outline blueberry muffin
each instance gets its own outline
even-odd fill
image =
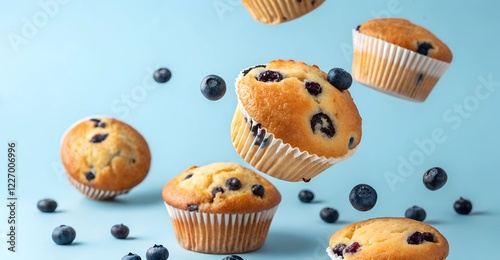
[[[428,30],[407,20],[398,18],[380,18],[367,21],[356,28],[353,32],[354,49],[352,70],[353,78],[362,84],[395,96],[415,101],[423,101],[427,98],[431,91],[448,68],[451,63],[453,56],[451,51],[445,43]]]
[[[98,200],[106,200],[127,192],[141,182],[146,176],[150,168],[151,156],[147,142],[140,133],[129,125],[116,119],[107,117],[93,117],[80,120],[69,128],[63,137],[60,150],[62,162],[71,184],[87,197]]]
[[[291,60],[275,60],[265,65],[259,65],[243,70],[238,77],[235,84],[238,99],[238,103],[231,125],[231,138],[236,151],[250,164],[260,171],[269,175],[283,180],[292,181],[309,180],[334,164],[351,156],[355,151],[361,139],[361,118],[357,108],[348,90],[332,85],[327,79],[327,74],[314,65],[310,66],[304,63]]]
[[[242,0],[242,3],[253,17],[256,20],[262,23],[269,24],[278,24],[298,18],[310,12],[325,2],[325,0]]]
[[[445,237],[435,228],[425,223],[407,218],[395,218],[387,217],[385,218],[375,218],[347,225],[336,232],[331,236],[327,252],[331,259],[340,259],[353,260],[360,259],[401,260],[423,259],[434,260],[445,260],[449,251],[449,245]]]
[[[258,174],[238,164],[232,163],[213,163],[202,167],[192,166],[165,184],[162,194],[164,201],[172,221],[177,240],[181,246],[189,250],[198,252],[222,254],[238,253],[258,250],[265,242],[272,219],[281,200],[281,195],[274,185]]]

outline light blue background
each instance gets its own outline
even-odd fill
[[[16,253],[7,252],[6,234],[7,206],[0,206],[0,259],[119,259],[130,251],[140,254],[145,260],[145,251],[156,242],[170,249],[171,259],[220,259],[224,256],[194,253],[183,249],[177,244],[168,215],[161,198],[161,189],[168,180],[191,165],[202,165],[218,161],[232,161],[247,165],[234,150],[230,140],[229,127],[236,103],[233,82],[240,69],[279,58],[300,60],[317,65],[326,71],[333,67],[351,68],[351,29],[368,19],[388,15],[406,18],[431,30],[449,45],[454,55],[453,64],[424,103],[416,103],[394,98],[355,83],[350,89],[363,119],[363,138],[356,156],[329,169],[309,183],[291,183],[269,178],[281,191],[283,199],[265,244],[259,251],[241,255],[246,259],[329,259],[324,251],[331,234],[344,225],[367,218],[383,216],[403,216],[405,209],[413,205],[421,205],[427,212],[426,222],[435,226],[448,238],[450,245],[449,259],[491,259],[495,256],[500,209],[497,201],[499,148],[500,143],[498,113],[500,106],[499,42],[500,4],[496,1],[452,1],[408,0],[360,1],[338,0],[328,1],[307,16],[281,25],[267,26],[255,21],[237,0],[185,1],[60,1],[49,10],[42,6],[49,1],[3,1],[0,5],[0,170],[0,205],[7,204],[6,157],[8,141],[16,141],[18,148],[17,216],[18,226]],[[110,202],[93,201],[83,197],[67,181],[60,163],[59,141],[66,128],[80,118],[95,114],[117,117],[137,128],[149,142],[153,157],[152,168],[147,178],[127,195]],[[360,183],[370,184],[378,191],[379,199],[375,209],[364,213],[354,210],[348,202],[348,193],[353,186]],[[199,85],[203,77],[209,74],[218,74],[226,80],[229,88],[224,98],[216,102],[209,101],[200,94]],[[433,192],[426,189],[421,182],[422,174],[432,166],[441,166],[449,173],[449,181],[443,189]],[[72,246],[56,246],[50,238],[51,231],[60,224],[72,225],[78,235]],[[459,216],[451,206],[460,195],[474,202],[473,215]],[[43,214],[36,209],[36,201],[48,197],[54,198],[60,203],[56,214]],[[109,233],[110,226],[123,222],[131,228],[130,240],[115,240]],[[323,223],[318,212],[326,205],[340,210],[340,220],[334,224]],[[167,84],[157,84],[152,79],[153,70],[163,66],[170,68],[174,76]],[[305,187],[316,193],[316,203],[300,204],[296,194]],[[400,181],[390,186],[385,175],[401,176]],[[26,40],[13,44],[11,39],[17,35]],[[401,161],[408,161],[410,168],[400,169]],[[26,24],[35,22],[35,30],[29,31]],[[426,149],[421,149],[419,143],[427,143]],[[458,106],[463,106],[464,113],[458,113]],[[437,132],[440,138],[430,141]]]

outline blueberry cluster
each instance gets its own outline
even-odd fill
[[[348,246],[344,244],[337,244],[333,249],[333,251],[336,255],[341,256],[343,257],[345,253],[356,253],[361,246],[358,242],[353,242],[352,244]]]

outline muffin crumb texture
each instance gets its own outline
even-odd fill
[[[399,260],[422,259],[432,259],[439,260],[446,259],[449,250],[449,246],[445,237],[436,229],[425,223],[405,218],[388,218],[371,219],[351,224],[339,230],[331,236],[327,251],[332,259],[384,259]]]
[[[174,178],[166,184],[163,190],[163,197],[166,203],[173,207],[190,211],[195,211],[211,213],[247,213],[266,210],[270,209],[278,205],[281,200],[281,195],[273,185],[264,178],[252,171],[238,164],[232,163],[213,163],[202,167],[192,166]]]

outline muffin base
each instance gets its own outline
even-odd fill
[[[254,19],[262,23],[269,24],[278,24],[295,19],[304,15],[310,12],[322,4],[326,0],[316,0],[312,1],[306,0],[299,2],[296,0],[242,0],[242,3],[250,13]]]
[[[394,96],[414,101],[423,102],[428,96],[438,81],[447,70],[450,64],[433,58],[428,57],[385,41],[369,36],[363,34],[353,29],[353,39],[354,45],[352,69],[352,76],[355,80],[364,85]]]
[[[130,189],[118,191],[107,191],[95,189],[87,185],[81,183],[76,180],[68,174],[67,176],[70,183],[80,192],[87,197],[96,200],[110,200],[119,195],[122,194],[128,193]]]
[[[174,231],[178,242],[185,249],[197,252],[216,254],[228,254],[248,252],[258,250],[264,243],[266,238],[273,218],[278,206],[260,212],[241,214],[207,213],[186,211],[171,206],[166,203],[165,204],[173,224]]]
[[[231,136],[234,147],[243,159],[258,170],[273,177],[287,181],[295,182],[304,180],[307,181],[316,176],[334,164],[351,156],[356,152],[357,148],[350,150],[344,157],[338,158],[328,158],[305,152],[291,146],[264,129],[247,114],[241,104],[238,104],[233,119],[231,129]]]

